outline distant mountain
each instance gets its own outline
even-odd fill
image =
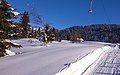
[[[96,25],[81,26],[76,26],[64,29],[59,32],[59,37],[63,40],[69,40],[74,41],[78,39],[76,38],[84,38],[82,39],[89,41],[87,40],[92,41],[99,41],[110,42],[115,43],[119,42],[120,44],[120,25],[116,24],[94,24]]]

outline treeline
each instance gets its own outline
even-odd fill
[[[9,2],[6,1],[8,0],[0,0],[0,57],[3,56],[4,56],[8,53],[6,53],[6,49],[10,49],[12,47],[17,47],[11,43],[6,41],[5,39],[12,39],[27,38],[37,38],[41,41],[46,43],[46,45],[47,47],[47,43],[50,42],[51,42],[56,39],[55,36],[57,36],[58,32],[59,31],[49,25],[48,23],[43,22],[41,17],[40,15],[35,13],[35,10],[32,14],[35,19],[35,20],[40,27],[41,28],[34,28],[29,24],[30,22],[30,16],[28,11],[24,11],[23,13],[16,12],[16,8],[15,10],[9,3]],[[20,16],[20,18],[19,22],[15,22],[14,19],[17,19],[18,16]]]
[[[38,28],[33,28],[34,25],[30,25],[30,16],[28,11],[24,11],[22,14],[18,12],[15,11],[17,10],[13,8],[7,1],[8,0],[0,0],[0,56],[2,56],[6,55],[6,51],[5,50],[10,48],[12,47],[16,47],[11,43],[4,40],[7,39],[11,39],[28,38],[36,38],[40,40],[38,41],[45,42],[47,44],[48,42],[57,41],[65,40],[76,41],[80,40],[82,38],[87,41],[99,41],[110,42],[115,43],[120,42],[120,25],[114,24],[98,24],[94,25],[80,26],[76,26],[64,29],[65,30],[58,30],[53,27],[51,27],[49,23],[44,23],[40,15],[34,11],[31,12],[33,16],[35,21],[40,27]],[[19,15],[21,17],[19,21],[20,22],[16,22],[12,19],[16,19]]]
[[[47,23],[43,22],[42,18],[39,14],[39,13],[34,12],[36,11],[30,11],[32,12],[25,11],[22,13],[16,12],[16,9],[13,8],[7,1],[8,0],[0,0],[0,41],[4,40],[5,39],[12,39],[27,38],[40,38],[38,37],[44,38],[44,42],[45,40],[46,42],[54,40],[57,35],[58,30],[57,30],[53,27],[51,27],[49,23]],[[35,17],[34,18],[34,21],[38,24],[36,25],[40,27],[35,28],[35,27],[36,26],[29,24],[31,20],[30,21],[30,13],[32,13],[31,16]],[[19,21],[20,22],[16,22],[13,20],[17,19],[18,15],[19,16],[21,17]],[[33,28],[32,26],[33,26],[34,26]]]
[[[60,38],[64,40],[72,40],[70,41],[74,40],[73,41],[77,40],[77,38],[82,38],[87,41],[95,41],[108,42],[115,43],[119,42],[120,44],[120,25],[116,24],[96,24],[94,25],[80,26],[76,26],[68,28],[65,29],[60,31]]]

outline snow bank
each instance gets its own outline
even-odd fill
[[[20,44],[12,42],[14,45],[21,46]]]
[[[119,50],[119,46],[118,42],[115,46],[116,51],[118,48]]]
[[[10,56],[15,55],[15,53],[11,51],[6,49],[7,50],[5,50],[7,55],[5,56]]]
[[[108,51],[111,47],[109,46],[105,46],[101,48],[99,48],[86,56],[80,60],[74,63],[71,63],[70,66],[69,66],[61,71],[55,74],[56,75],[80,75],[84,73],[96,60],[98,60],[101,55],[102,54]]]
[[[24,42],[39,42],[39,40],[34,38],[22,38],[24,39],[20,39],[19,41]]]
[[[13,42],[10,40],[7,39],[4,41],[9,42],[10,42],[15,45],[20,46],[22,46],[20,44]]]

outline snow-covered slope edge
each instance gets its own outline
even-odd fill
[[[3,55],[7,56],[11,56],[16,55],[16,53],[10,50],[6,49],[4,50],[7,52]],[[4,41],[9,42],[16,46],[21,47],[23,47],[21,45],[13,42],[7,39]]]
[[[15,52],[13,52],[9,50],[5,49],[7,50],[5,50],[7,54],[4,56],[11,56],[15,55]]]
[[[88,68],[96,61],[98,60],[100,56],[108,51],[111,47],[109,46],[105,46],[101,48],[99,48],[86,56],[80,60],[74,63],[71,63],[70,66],[59,72],[54,75],[79,75],[83,74],[86,70]]]

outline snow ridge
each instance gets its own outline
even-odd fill
[[[9,50],[5,49],[7,50],[5,50],[7,54],[6,56],[11,56],[15,55],[15,52],[13,52]]]
[[[69,67],[66,68],[60,72],[59,72],[54,75],[82,75],[90,65],[92,65],[95,61],[99,59],[99,58],[102,54],[107,52],[111,47],[109,46],[105,46],[101,48],[99,48],[91,53],[90,53],[86,56],[80,60],[74,63],[71,63]]]

